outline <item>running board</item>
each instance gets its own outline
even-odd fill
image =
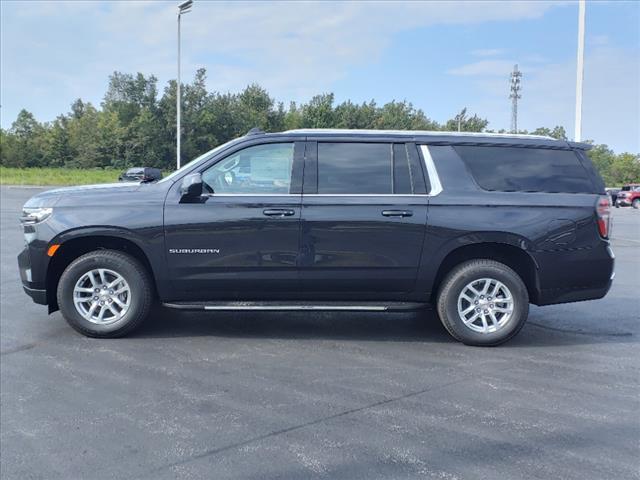
[[[363,302],[359,303],[347,302],[324,302],[320,304],[312,304],[308,302],[221,302],[178,302],[162,303],[164,307],[183,310],[210,311],[368,311],[372,312],[417,310],[428,306],[424,303],[406,302],[393,302],[382,304],[371,302]]]

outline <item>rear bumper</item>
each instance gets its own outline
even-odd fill
[[[570,251],[546,252],[536,254],[536,260],[539,266],[539,287],[535,304],[540,305],[546,305],[600,299],[604,297],[611,288],[615,275],[615,256],[608,242],[604,242],[595,248]]]
[[[607,294],[611,287],[613,282],[613,277],[605,286],[592,288],[563,289],[549,290],[541,290],[539,296],[537,305],[547,305],[583,301],[601,299]]]

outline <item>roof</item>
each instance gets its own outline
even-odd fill
[[[510,134],[496,133],[472,132],[429,131],[411,130],[388,130],[366,129],[296,129],[281,132],[285,134],[292,134],[315,135],[319,134],[336,135],[369,135],[376,136],[388,135],[409,136],[413,137],[420,136],[426,136],[439,137],[443,136],[460,137],[476,137],[499,138],[529,139],[550,140],[557,140],[552,137],[539,135]]]
[[[277,136],[303,136],[311,140],[318,139],[333,139],[343,141],[349,141],[355,137],[371,139],[373,141],[392,141],[396,138],[401,138],[410,141],[435,145],[471,145],[527,147],[536,147],[556,149],[578,149],[587,150],[591,148],[591,144],[571,142],[555,139],[549,136],[497,133],[405,130],[346,129],[297,129],[274,133],[266,133],[258,129],[252,129],[246,136],[260,135]]]

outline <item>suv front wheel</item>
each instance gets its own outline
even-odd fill
[[[506,265],[493,260],[480,259],[463,262],[448,273],[441,285],[437,300],[437,311],[444,326],[453,337],[467,345],[486,346],[494,346],[507,341],[517,334],[524,325],[528,316],[529,300],[527,289],[519,275]]]
[[[141,263],[135,258],[120,251],[108,250],[97,250],[78,257],[65,269],[58,284],[57,299],[62,315],[73,328],[86,336],[100,338],[110,338],[124,336],[140,325],[148,315],[152,304],[153,296],[149,274]]]

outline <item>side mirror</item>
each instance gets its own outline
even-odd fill
[[[186,176],[183,180],[180,188],[180,192],[183,199],[194,199],[199,198],[202,194],[203,190],[203,186],[202,177],[200,173],[194,173]]]

